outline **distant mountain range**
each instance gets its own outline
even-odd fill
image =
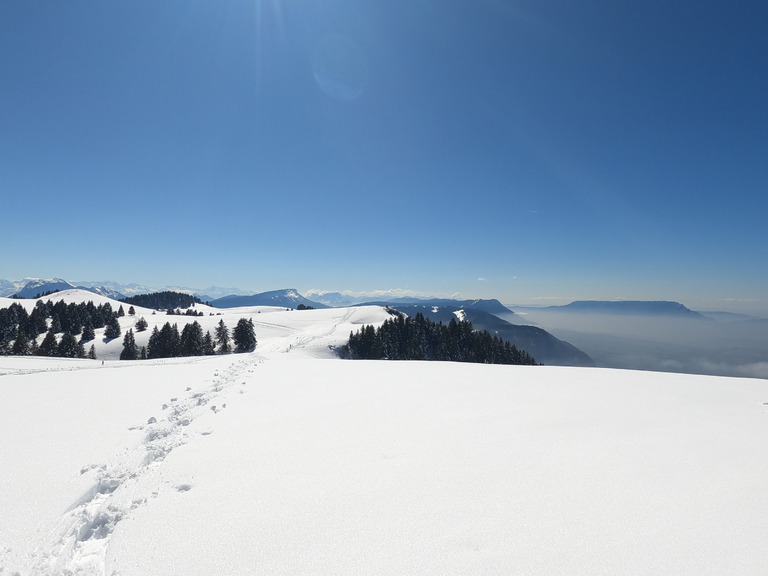
[[[567,305],[547,307],[543,310],[595,314],[595,313],[606,314],[649,315],[658,316],[681,317],[706,319],[704,315],[689,309],[681,303],[669,301],[575,301]]]
[[[13,282],[5,280],[0,280],[0,296],[15,296],[21,298],[34,298],[44,294],[54,292],[79,288],[104,296],[117,300],[124,298],[124,294],[105,286],[91,286],[77,285],[60,278],[47,279],[27,278],[21,281]]]
[[[401,297],[388,300],[368,301],[362,302],[356,305],[388,305],[400,309],[401,306],[413,305],[422,308],[427,308],[434,307],[438,308],[447,307],[453,307],[457,309],[465,309],[480,310],[493,315],[510,315],[515,313],[502,305],[498,300],[494,299],[461,300],[449,299],[425,299]]]
[[[324,304],[312,301],[304,297],[295,289],[283,289],[246,296],[240,295],[230,295],[210,301],[210,305],[217,308],[230,308],[246,306],[277,306],[289,308],[297,308],[300,304],[317,309],[331,307]]]
[[[78,288],[115,299],[120,299],[134,295],[165,291],[175,291],[195,295],[204,301],[208,301],[230,295],[235,295],[244,293],[240,289],[219,287],[213,286],[201,289],[192,289],[184,287],[172,286],[155,287],[133,283],[123,284],[112,281],[87,281],[69,282],[60,278],[45,279],[33,278],[27,278],[17,281],[11,281],[0,278],[0,297],[9,297],[15,295],[24,298],[32,298],[39,294],[67,289]]]

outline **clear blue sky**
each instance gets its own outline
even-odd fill
[[[495,297],[507,303],[541,303],[583,298],[671,299],[699,308],[768,310],[768,2],[510,0],[133,0],[129,2],[31,0],[0,4],[0,188],[2,192],[0,278],[35,276],[197,286],[225,285],[260,291],[284,287],[359,290],[402,288],[424,294]]]

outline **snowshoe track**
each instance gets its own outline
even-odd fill
[[[48,544],[34,555],[27,570],[13,576],[106,576],[106,554],[112,533],[122,520],[160,494],[160,485],[144,497],[132,499],[130,506],[125,504],[125,498],[119,498],[121,490],[145,477],[152,470],[158,467],[172,451],[197,437],[212,434],[210,428],[197,432],[190,431],[190,425],[203,415],[221,412],[227,404],[213,403],[226,389],[241,381],[242,374],[253,370],[262,360],[257,355],[250,354],[235,358],[227,368],[215,371],[209,385],[202,391],[193,392],[190,387],[160,406],[155,413],[148,416],[146,421],[131,428],[145,433],[143,440],[134,450],[114,456],[109,463],[84,465],[79,473],[95,475],[93,486],[71,505],[51,534]],[[174,487],[176,491],[187,492],[193,487],[185,482]]]

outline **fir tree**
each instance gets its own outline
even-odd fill
[[[60,341],[58,347],[57,355],[61,357],[70,358],[78,358],[84,356],[84,352],[81,352],[82,346],[74,335],[69,332],[65,332]]]
[[[148,358],[160,358],[161,348],[160,335],[158,327],[154,326],[151,334],[149,340],[147,348],[147,354]]]
[[[128,312],[129,315],[131,316],[135,315],[135,310],[133,306],[130,306]]]
[[[85,323],[82,330],[82,334],[80,340],[82,342],[87,342],[95,339],[95,332],[91,322],[90,317]]]
[[[50,329],[41,343],[38,348],[37,355],[42,356],[47,356],[49,357],[56,356],[58,352],[58,345],[53,329]]]
[[[95,346],[92,343],[89,349],[87,357],[90,359],[95,360],[96,358]]]
[[[242,317],[238,322],[233,332],[233,339],[235,346],[235,352],[240,353],[253,351],[257,343],[254,330],[252,319],[246,320]]]
[[[202,356],[204,353],[204,347],[202,328],[200,324],[196,321],[184,326],[181,335],[180,340],[181,356]]]
[[[123,342],[123,349],[120,355],[120,360],[136,360],[139,355],[139,351],[134,338],[133,330],[129,329],[126,333]]]
[[[18,328],[15,340],[11,350],[12,354],[17,355],[27,355],[29,352],[29,341],[25,332],[23,328]]]
[[[216,338],[216,342],[219,346],[219,354],[225,354],[231,352],[230,343],[230,338],[229,331],[226,325],[222,319],[221,319],[215,330]]]
[[[203,355],[215,355],[215,346],[210,331],[207,331],[204,338],[203,343]]]
[[[111,340],[119,337],[121,333],[121,329],[117,316],[111,315],[107,322],[106,328],[104,334],[105,338]]]
[[[143,316],[137,321],[136,326],[136,330],[137,332],[141,332],[145,331],[148,327],[148,323]]]

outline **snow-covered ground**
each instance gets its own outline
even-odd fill
[[[768,449],[768,381],[603,369],[498,366],[416,362],[360,362],[335,359],[330,349],[363,323],[379,323],[388,316],[381,308],[292,311],[277,309],[226,310],[225,315],[196,317],[210,331],[222,317],[231,329],[239,316],[253,317],[259,342],[255,353],[215,357],[119,362],[122,338],[103,346],[98,361],[0,357],[0,575],[73,574],[119,576],[176,575],[404,574],[425,575],[596,574],[768,575]],[[124,330],[142,314],[152,324],[185,320],[137,309],[136,318],[121,318]]]

